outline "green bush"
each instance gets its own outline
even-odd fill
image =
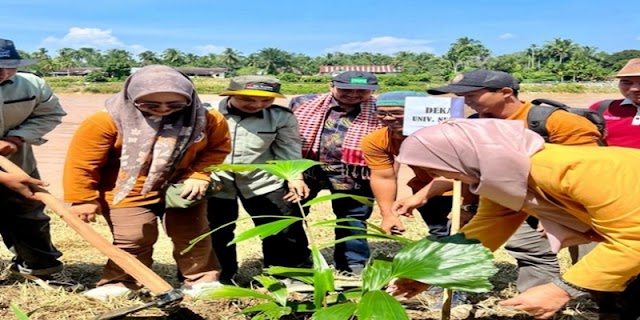
[[[283,82],[299,82],[301,77],[298,75],[291,73],[284,73],[277,76],[277,78]]]
[[[304,76],[300,78],[300,82],[311,83],[327,83],[331,81],[332,77],[330,76]]]
[[[105,73],[103,71],[97,70],[93,70],[84,77],[85,81],[90,82],[105,82],[108,80]]]
[[[382,84],[385,86],[408,86],[410,82],[408,78],[409,77],[399,75],[397,76],[390,77],[383,80],[382,79]]]

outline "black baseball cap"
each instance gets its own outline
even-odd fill
[[[353,89],[372,90],[376,90],[380,88],[378,84],[378,80],[374,74],[368,72],[354,71],[347,71],[339,74],[333,77],[332,82],[335,87],[339,89]]]
[[[507,87],[515,90],[519,90],[519,81],[510,74],[502,71],[482,70],[475,70],[469,72],[463,73],[456,76],[449,85],[444,86],[427,90],[428,94],[436,95],[449,93],[462,94],[482,89],[498,89]]]

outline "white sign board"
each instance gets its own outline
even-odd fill
[[[460,97],[429,97],[407,97],[405,101],[405,109],[403,129],[403,135],[407,136],[421,128],[438,124],[444,120],[451,118],[464,118],[464,98]]]

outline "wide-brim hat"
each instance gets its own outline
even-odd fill
[[[621,68],[619,72],[614,76],[616,78],[625,77],[640,76],[640,58],[635,58],[628,61],[623,68]]]
[[[277,98],[286,98],[280,91],[281,84],[279,80],[271,77],[261,76],[239,76],[231,79],[227,90],[218,94],[221,96],[237,96],[235,95],[264,97]]]
[[[5,39],[0,39],[0,68],[16,68],[20,67],[34,64],[40,61],[36,59],[22,59],[19,54],[14,45],[13,41]]]

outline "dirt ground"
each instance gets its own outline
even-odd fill
[[[71,294],[58,290],[48,290],[23,282],[14,276],[0,273],[0,319],[10,319],[15,318],[9,307],[9,303],[14,303],[26,311],[33,311],[32,319],[93,319],[101,313],[120,307],[133,305],[141,301],[118,300],[105,304],[90,301],[78,294]],[[89,115],[103,108],[104,100],[111,95],[59,94],[59,98],[68,115],[63,119],[63,123],[47,136],[48,143],[35,148],[42,178],[51,183],[49,189],[54,196],[62,198],[62,170],[69,142],[78,125]],[[60,219],[54,216],[52,220],[52,237],[55,245],[64,253],[62,260],[73,277],[91,288],[99,276],[106,258],[76,234]],[[524,315],[495,307],[495,302],[514,294],[513,283],[515,278],[513,260],[502,252],[495,252],[500,270],[494,281],[496,292],[473,297],[473,314],[465,310],[454,318],[511,319],[526,319]],[[127,319],[246,319],[234,316],[247,302],[225,301],[186,301],[186,305],[193,311],[176,317],[166,318],[158,310],[145,312]],[[171,242],[161,231],[161,237],[155,247],[153,269],[176,287],[175,264],[171,256]],[[257,239],[238,244],[238,251],[245,280],[260,272],[260,244]],[[598,100],[618,97],[610,94],[538,94],[534,96],[523,93],[522,99],[542,97],[561,101],[573,106],[586,106]],[[411,319],[439,319],[439,314],[426,310],[424,301],[417,301],[415,305],[407,306]],[[422,223],[413,223],[407,219],[405,236],[417,240],[427,233]],[[580,306],[570,309],[555,319],[593,319]],[[398,248],[382,242],[372,242],[372,250],[376,253],[396,252]],[[325,220],[332,217],[321,213],[328,211],[324,203],[313,207],[312,219]],[[103,218],[91,226],[104,236],[110,239],[109,230]],[[318,243],[325,243],[331,240],[332,232],[317,233]],[[0,245],[0,259],[6,262],[13,255]],[[216,103],[221,97],[213,95],[203,95],[202,101]],[[401,171],[401,179],[406,182],[412,175],[410,170],[404,167]],[[246,230],[252,227],[251,222],[239,224],[238,230]],[[370,222],[379,223],[379,216],[375,210]],[[331,250],[322,252],[331,264]],[[399,195],[408,195],[410,190],[403,186]],[[284,98],[277,103],[288,104]]]

